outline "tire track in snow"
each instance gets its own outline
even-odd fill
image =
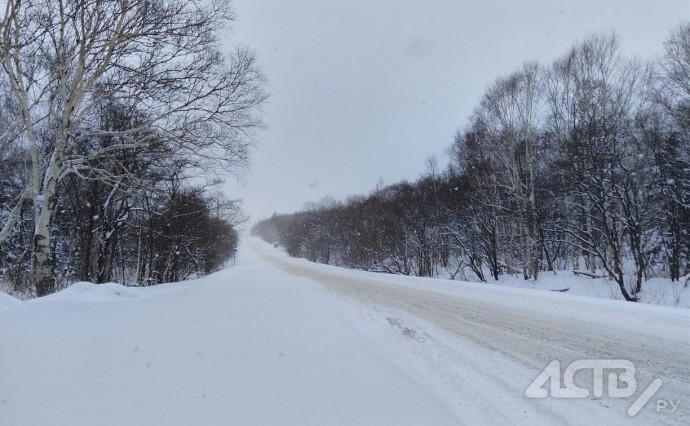
[[[685,341],[657,337],[649,333],[637,333],[634,326],[624,329],[584,320],[578,321],[539,311],[539,307],[529,311],[510,307],[503,303],[492,303],[470,292],[466,295],[451,295],[434,291],[432,287],[422,289],[400,285],[386,280],[386,275],[376,275],[376,279],[353,276],[352,271],[313,265],[270,253],[262,244],[250,239],[249,246],[257,254],[274,266],[292,275],[308,278],[362,303],[379,305],[401,310],[439,326],[491,350],[508,356],[538,372],[554,359],[560,360],[563,368],[570,362],[580,359],[624,359],[632,361],[635,366],[639,394],[654,378],[661,378],[664,384],[654,400],[659,398],[681,400],[680,412],[670,416],[649,418],[655,422],[684,424],[684,419],[688,419],[690,396],[690,346],[687,321],[673,321],[669,319],[659,323],[659,327],[671,324],[688,336]],[[598,316],[617,315],[614,309],[593,304],[584,309],[595,311]],[[624,411],[633,401],[616,401]]]

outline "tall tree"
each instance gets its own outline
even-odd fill
[[[539,268],[539,254],[541,246],[537,229],[538,210],[536,193],[537,153],[541,119],[543,115],[542,100],[542,71],[537,63],[527,63],[518,71],[504,78],[499,78],[486,92],[478,109],[488,131],[488,139],[485,147],[496,163],[495,174],[496,183],[506,195],[506,203],[515,214],[511,216],[517,219],[515,225],[520,242],[519,253],[524,279],[537,279]],[[514,224],[508,224],[512,229]]]
[[[653,104],[648,110],[642,122],[642,128],[654,162],[652,170],[655,177],[655,201],[662,207],[658,218],[661,223],[662,233],[669,262],[669,272],[672,280],[679,280],[682,269],[686,274],[690,272],[690,187],[690,24],[682,24],[671,31],[665,45],[664,54],[657,65],[654,81]],[[686,265],[681,269],[683,261]]]
[[[56,194],[60,182],[71,174],[80,175],[96,161],[120,151],[145,147],[162,139],[173,146],[177,155],[194,157],[207,165],[220,165],[235,171],[245,165],[253,129],[260,125],[257,109],[266,97],[263,91],[263,78],[253,56],[243,48],[226,55],[220,51],[219,31],[228,27],[234,18],[226,1],[197,2],[192,0],[8,0],[0,24],[0,62],[12,96],[21,113],[21,139],[29,154],[28,172],[30,184],[17,199],[16,206],[29,199],[34,211],[35,230],[33,238],[33,277],[38,296],[49,293],[54,286],[51,246],[51,222],[55,214]],[[126,128],[104,128],[96,110],[106,102],[141,111],[141,119]],[[111,136],[116,142],[84,155],[76,149],[83,139]],[[5,220],[0,237],[6,236],[20,213],[15,206]]]
[[[617,283],[625,300],[636,300],[635,293],[640,291],[642,275],[646,267],[643,249],[639,199],[636,195],[635,168],[638,153],[634,141],[635,118],[640,106],[644,74],[640,64],[622,56],[618,37],[614,34],[591,36],[575,46],[567,55],[555,62],[551,70],[549,83],[550,131],[559,153],[559,167],[566,171],[570,185],[563,203],[575,213],[565,228],[575,243],[587,256],[590,269],[595,270],[595,259],[599,260],[601,266]],[[627,235],[638,254],[634,256],[637,273],[636,285],[626,288],[623,260],[625,248],[623,237]]]

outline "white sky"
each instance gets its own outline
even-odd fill
[[[646,59],[661,53],[663,41],[671,27],[689,18],[689,0],[288,0],[233,0],[238,17],[234,27],[233,41],[250,46],[256,53],[268,79],[269,102],[265,107],[265,120],[269,128],[258,133],[259,147],[253,152],[252,169],[244,185],[226,184],[226,195],[245,199],[245,209],[254,222],[275,212],[288,213],[301,209],[306,201],[317,201],[329,194],[337,199],[372,191],[380,177],[387,185],[404,179],[413,180],[424,171],[425,158],[433,154],[445,165],[445,151],[457,129],[463,127],[486,87],[497,77],[514,71],[528,59],[547,64],[564,53],[575,42],[591,32],[617,30],[626,51]]]

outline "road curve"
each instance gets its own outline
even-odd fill
[[[574,311],[568,297],[558,298],[532,290],[521,290],[532,303],[527,311],[522,302],[519,309],[510,306],[510,299],[516,293],[510,288],[507,297],[496,296],[496,286],[473,285],[463,289],[462,294],[437,291],[430,280],[411,279],[401,285],[405,278],[363,273],[311,264],[284,256],[256,239],[250,238],[248,242],[251,250],[272,265],[292,275],[308,278],[365,304],[372,304],[403,310],[414,316],[431,322],[493,351],[504,354],[539,372],[553,360],[560,360],[562,366],[579,359],[623,359],[632,361],[636,368],[638,385],[642,388],[656,378],[662,378],[664,385],[655,398],[681,399],[681,413],[661,419],[661,423],[682,424],[688,419],[690,396],[690,317],[681,315],[659,315],[642,310],[630,309],[628,303],[620,302],[620,309],[593,299],[591,304],[581,298],[574,298],[578,319],[558,314],[558,304],[563,304],[564,310]],[[488,296],[483,287],[493,287]]]

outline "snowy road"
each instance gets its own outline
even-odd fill
[[[435,425],[688,424],[688,311],[513,288],[384,275],[340,269],[290,258],[281,251],[251,237],[241,244],[236,265],[199,280],[144,288],[125,287],[115,284],[76,284],[54,295],[22,302],[0,292],[0,426],[186,425]],[[582,358],[629,359],[637,366],[638,393],[631,398],[533,399],[524,396],[525,389],[551,360],[568,361]],[[662,387],[635,417],[626,414],[633,401],[655,378],[663,381]],[[656,410],[658,399],[680,401],[678,410]],[[586,386],[587,375],[576,378]]]
[[[0,292],[0,426],[97,426],[356,425],[455,425],[459,422],[453,411],[439,398],[429,381],[412,371],[404,356],[396,348],[396,337],[388,325],[359,320],[351,306],[338,303],[313,284],[270,267],[241,246],[236,265],[198,280],[143,288],[124,287],[114,284],[81,283],[49,296],[22,303]]]
[[[363,273],[316,265],[288,258],[260,242],[252,240],[249,245],[259,256],[278,268],[293,275],[311,279],[361,303],[395,309],[432,323],[453,334],[469,340],[495,353],[500,353],[537,372],[554,360],[559,360],[563,367],[574,360],[587,359],[622,359],[632,361],[635,366],[639,393],[656,378],[663,379],[663,386],[635,419],[641,423],[682,424],[688,421],[690,362],[690,338],[688,310],[664,308],[535,291],[456,283]],[[603,398],[597,405],[625,412],[634,400]],[[657,409],[657,400],[682,402],[674,413]]]

